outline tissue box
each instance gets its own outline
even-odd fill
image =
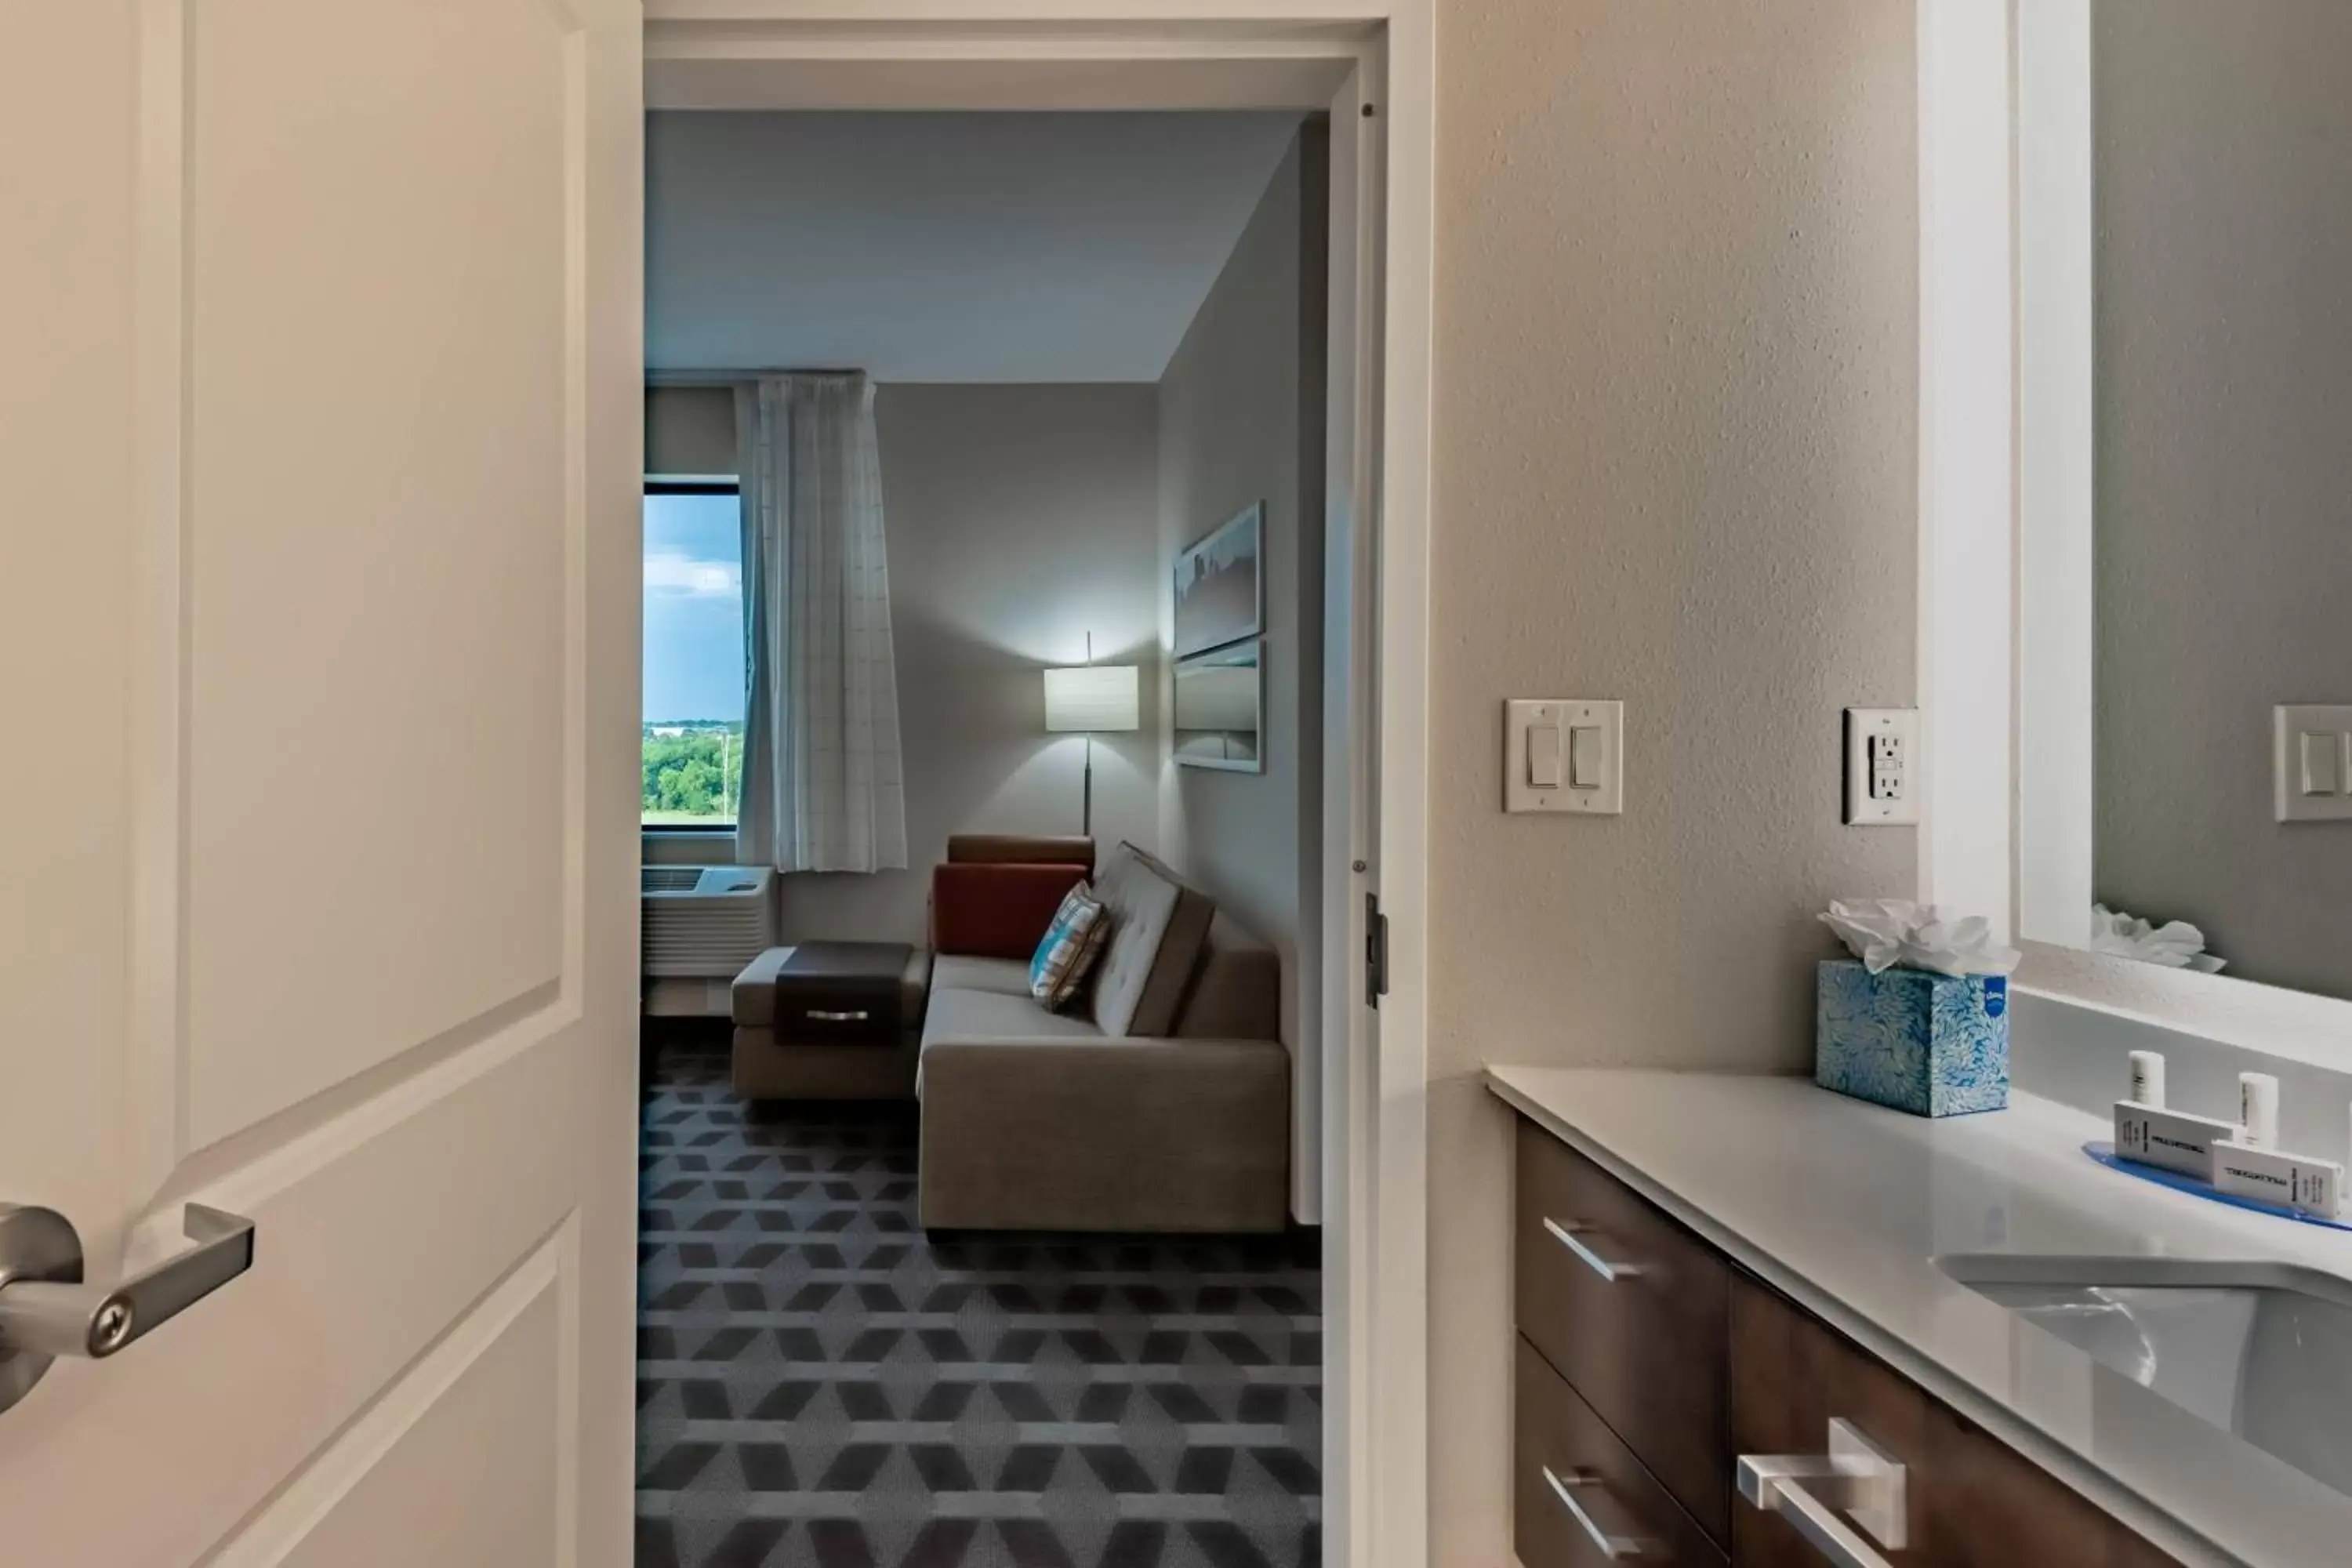
[[[1818,973],[1816,1081],[1825,1089],[1924,1116],[1939,1117],[2002,1109],[2007,1105],[2009,1082],[2008,981],[2002,976],[1955,977],[1896,967],[1873,976],[1860,961],[1844,959],[1822,962]]]

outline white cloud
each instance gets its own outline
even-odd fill
[[[674,552],[647,554],[644,563],[645,584],[648,592],[669,596],[694,597],[730,597],[740,595],[740,563],[719,559],[702,559]]]

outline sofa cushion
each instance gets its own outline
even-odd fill
[[[1171,1033],[1214,909],[1212,900],[1184,883],[1160,862],[1124,842],[1110,856],[1094,886],[1113,921],[1094,990],[1092,1017],[1106,1035],[1162,1037]]]
[[[1078,996],[1099,955],[1109,929],[1104,907],[1087,884],[1081,883],[1066,895],[1033,956],[1029,974],[1030,994],[1051,1011],[1062,1012]]]
[[[1090,837],[982,834],[952,834],[948,840],[947,860],[955,863],[1070,864],[1079,867],[1083,872],[1090,873],[1095,862],[1095,842]]]
[[[1173,1034],[1183,1038],[1242,1038],[1275,1040],[1280,1037],[1281,972],[1276,952],[1220,910],[1212,921]]]
[[[1087,867],[1077,864],[949,863],[933,868],[931,899],[931,946],[940,952],[1026,960],[1031,956],[1066,895],[1087,877]]]
[[[927,1053],[943,1044],[1101,1038],[1102,1032],[1086,1017],[1051,1013],[1024,992],[1015,996],[989,991],[934,989],[923,1033],[923,1048]]]
[[[979,991],[1012,996],[1028,997],[1028,966],[1025,961],[958,954],[938,954],[929,978],[933,993],[954,990]]]

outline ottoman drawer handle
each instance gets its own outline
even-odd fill
[[[859,1022],[869,1021],[871,1015],[867,1010],[836,1011],[818,1010],[811,1009],[804,1015],[809,1020],[825,1022]]]

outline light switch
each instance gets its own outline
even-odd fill
[[[1555,789],[1562,784],[1560,731],[1557,724],[1537,724],[1528,729],[1527,745],[1527,784],[1538,789]]]
[[[2280,822],[2352,824],[2352,705],[2280,705],[2274,709],[2273,744],[2275,819]]]
[[[1572,788],[1586,791],[1597,790],[1602,786],[1605,746],[1605,731],[1598,725],[1579,725],[1570,729],[1570,783]]]
[[[2343,793],[2339,768],[2342,738],[2336,733],[2319,731],[2305,731],[2300,734],[2301,762],[2301,793],[2306,796],[2329,796]]]
[[[1614,815],[1622,813],[1622,703],[1595,700],[1512,700],[1506,703],[1505,808],[1507,812]]]

